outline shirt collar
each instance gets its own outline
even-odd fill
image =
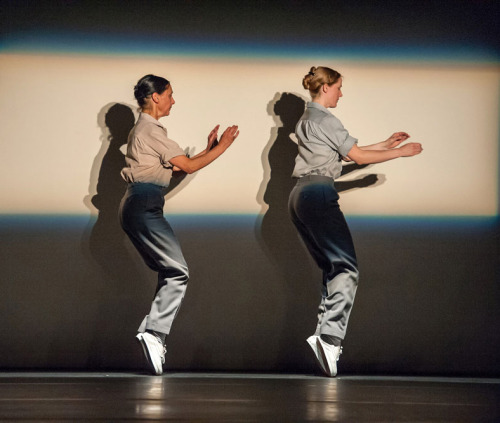
[[[164,128],[164,126],[157,120],[150,115],[146,113],[141,112],[139,116],[139,120],[145,120],[145,121],[153,123],[162,128]]]
[[[328,113],[330,113],[327,108],[326,108],[318,103],[310,101],[310,102],[307,103],[307,108],[314,108],[322,111]]]

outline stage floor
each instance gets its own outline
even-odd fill
[[[214,422],[356,422],[500,422],[500,379],[341,376],[334,379],[308,375],[211,373],[167,373],[161,377],[128,373],[54,373],[2,372],[0,376],[0,421],[68,422],[91,421],[117,422],[122,421]]]

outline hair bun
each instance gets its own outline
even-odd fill
[[[340,77],[341,79],[341,74],[334,70],[327,67],[322,66],[318,67],[312,66],[309,71],[304,77],[302,83],[303,87],[309,91],[313,97],[319,92],[320,87],[324,84],[332,85],[337,82]]]

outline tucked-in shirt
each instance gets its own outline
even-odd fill
[[[172,175],[173,165],[168,161],[176,156],[185,155],[184,151],[180,147],[177,143],[169,138],[165,127],[158,121],[151,116],[145,113],[141,113],[136,124],[132,129],[128,137],[127,150],[125,161],[127,166],[121,172],[122,177],[128,182],[133,182],[150,183],[165,187],[169,185]]]
[[[296,136],[298,140],[298,154],[296,158],[294,170],[292,176],[295,177],[300,177],[308,175],[320,175],[336,178],[341,175],[342,165],[342,156],[347,156],[352,147],[356,144],[358,140],[349,135],[348,131],[344,128],[341,122],[323,106],[314,102],[308,102],[304,113],[296,125]]]

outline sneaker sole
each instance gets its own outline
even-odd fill
[[[321,355],[321,356],[325,363],[325,374],[330,377],[336,377],[337,373],[337,363],[340,354],[338,355],[336,360],[334,364],[335,366],[335,370],[331,369],[330,368],[323,346],[319,337],[317,340],[317,347]]]
[[[306,341],[313,351],[315,360],[317,364],[320,368],[323,373],[327,375],[328,375],[327,371],[325,367],[320,358],[320,353],[317,346],[316,341],[316,337],[312,336],[308,338],[307,337]],[[310,339],[313,338],[313,340]]]
[[[141,333],[138,333],[136,337],[142,348],[147,361],[149,366],[155,375],[160,375],[162,374],[162,370],[157,370],[149,353],[149,350],[143,337]]]

